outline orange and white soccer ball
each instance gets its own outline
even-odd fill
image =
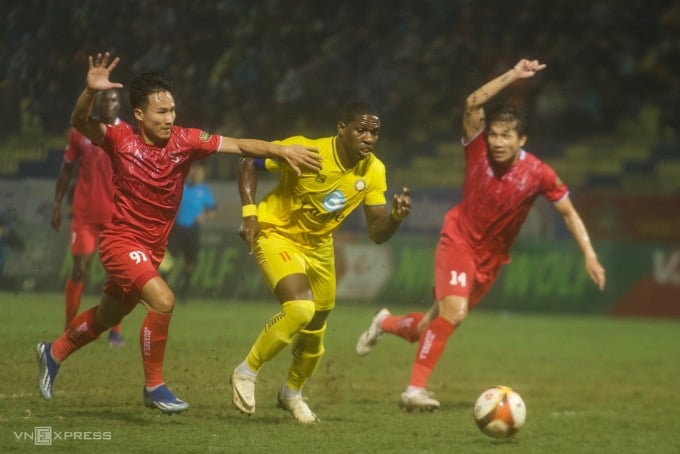
[[[524,425],[526,417],[526,407],[522,398],[517,392],[506,386],[499,385],[487,389],[480,394],[475,403],[473,411],[474,420],[481,431],[485,434],[493,438],[504,438],[511,437]]]

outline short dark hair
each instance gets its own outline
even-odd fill
[[[379,116],[374,106],[367,102],[363,101],[350,101],[343,106],[338,113],[338,117],[337,120],[341,122],[348,123],[352,121],[359,115],[363,115],[365,114]]]
[[[134,78],[130,84],[130,91],[129,95],[130,103],[133,109],[138,108],[145,108],[148,103],[148,96],[154,93],[166,91],[172,93],[172,84],[162,75],[155,73],[142,73]]]
[[[487,125],[498,122],[511,123],[515,123],[515,129],[519,137],[526,136],[528,132],[528,119],[525,111],[513,105],[503,104],[498,104],[486,110],[485,120]]]

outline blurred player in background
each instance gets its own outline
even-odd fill
[[[282,144],[301,143],[317,148],[323,159],[321,172],[298,175],[289,168],[270,160],[241,159],[239,186],[243,208],[243,222],[239,232],[256,258],[267,284],[281,304],[281,309],[266,324],[244,361],[235,368],[231,377],[234,407],[248,415],[255,412],[255,385],[257,375],[265,363],[271,360],[292,341],[292,362],[287,379],[278,393],[278,407],[289,411],[300,423],[315,423],[318,419],[301,395],[302,387],[313,374],[324,353],[324,337],[327,317],[335,305],[336,287],[333,235],[347,216],[359,205],[363,205],[369,238],[379,245],[391,238],[410,211],[411,202],[408,188],[393,196],[392,206],[388,207],[385,196],[386,186],[385,166],[373,153],[380,131],[380,120],[373,107],[363,102],[353,102],[345,106],[338,119],[336,136],[314,139],[297,136],[277,142]],[[256,168],[282,172],[278,185],[256,206]]]
[[[605,272],[592,247],[587,230],[569,198],[567,188],[550,167],[523,149],[527,136],[526,116],[513,106],[500,106],[485,113],[484,105],[500,91],[515,81],[532,77],[546,66],[536,61],[522,59],[510,70],[479,88],[467,98],[463,118],[463,143],[465,150],[466,167],[462,201],[445,215],[439,242],[435,251],[435,303],[426,314],[418,312],[396,317],[385,308],[377,312],[368,330],[361,335],[355,348],[360,356],[368,354],[384,333],[392,333],[411,342],[419,342],[409,385],[401,395],[400,406],[405,411],[438,409],[440,405],[426,389],[427,382],[445,347],[447,340],[468,314],[490,289],[502,266],[509,262],[510,248],[535,199],[541,194],[552,202],[584,255],[586,271],[601,291],[605,285]]]
[[[13,279],[4,276],[4,267],[7,259],[6,254],[8,250],[23,251],[26,246],[25,241],[13,224],[16,222],[16,215],[14,209],[8,209],[0,213],[0,289],[10,289],[14,288],[14,284]]]
[[[182,256],[183,261],[175,291],[180,302],[186,302],[193,273],[196,265],[200,247],[201,226],[208,219],[216,216],[217,210],[214,194],[208,185],[204,183],[207,169],[201,164],[194,164],[190,170],[184,185],[181,201],[174,224],[169,236],[168,249],[174,261]]]
[[[65,285],[65,329],[69,326],[78,311],[85,286],[86,287],[94,255],[103,225],[111,220],[113,209],[113,187],[111,161],[109,157],[104,151],[75,129],[71,128],[63,162],[56,183],[51,224],[55,231],[59,231],[61,227],[61,205],[78,165],[78,170],[72,208],[71,239],[72,269]],[[118,117],[121,105],[118,90],[113,89],[99,92],[95,98],[93,108],[94,118],[106,124],[117,124],[121,121]],[[109,342],[111,346],[123,346],[123,341],[120,331],[120,324],[109,329]]]
[[[164,384],[162,367],[175,296],[157,270],[165,251],[168,236],[180,202],[184,180],[193,162],[216,152],[283,159],[299,171],[300,166],[316,170],[320,167],[318,154],[304,146],[292,145],[282,146],[255,139],[235,139],[175,125],[176,112],[172,88],[168,81],[158,74],[144,73],[134,78],[130,85],[130,101],[137,124],[136,130],[127,124],[107,125],[90,116],[96,93],[123,86],[108,79],[120,58],[111,60],[108,52],[89,58],[86,87],[76,102],[71,119],[74,127],[109,154],[112,161],[114,188],[114,207],[112,221],[106,224],[101,234],[100,257],[108,275],[100,303],[76,316],[64,333],[53,342],[40,342],[36,348],[39,367],[39,389],[45,399],[52,399],[54,382],[61,363],[74,352],[93,341],[105,330],[119,323],[140,302],[148,311],[140,331],[140,342],[145,378],[143,397],[146,406],[167,413],[182,412],[189,405],[175,396]]]

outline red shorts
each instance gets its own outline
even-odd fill
[[[99,252],[102,263],[107,273],[107,279],[104,285],[104,292],[129,305],[134,305],[139,301],[142,289],[149,280],[159,275],[157,270],[165,251],[153,250],[133,240],[113,235],[102,234]]]
[[[498,276],[501,266],[497,266],[486,272],[479,271],[475,263],[473,252],[463,245],[455,243],[448,237],[442,236],[435,250],[435,299],[438,301],[447,296],[457,296],[467,298],[469,309],[473,308],[486,294],[490,289]]]
[[[77,223],[73,222],[71,225],[71,253],[74,255],[89,255],[94,253],[96,249],[99,236],[101,232],[102,226],[101,224],[88,223]]]

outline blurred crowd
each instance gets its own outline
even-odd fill
[[[115,2],[64,0],[12,0],[0,3],[0,136],[19,132],[29,124],[46,134],[60,134],[68,128],[69,113],[84,83],[88,54],[107,49],[122,60],[111,78],[126,84],[134,74],[144,71],[162,72],[174,82],[180,125],[202,127],[227,135],[274,139],[300,132],[310,136],[333,134],[336,108],[349,98],[364,98],[375,104],[382,113],[384,138],[407,144],[426,136],[459,135],[460,112],[465,96],[482,82],[512,66],[521,57],[537,58],[549,64],[539,80],[515,85],[508,95],[529,110],[532,137],[546,145],[611,129],[622,116],[634,117],[643,105],[653,104],[660,110],[662,123],[677,133],[680,101],[680,2],[669,0],[558,0],[549,2],[540,0],[418,0],[320,2],[316,0],[205,0],[120,0]],[[398,153],[410,153],[406,145]]]

